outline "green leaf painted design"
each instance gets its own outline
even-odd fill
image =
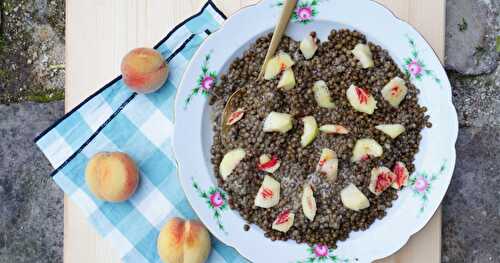
[[[226,231],[222,222],[222,213],[228,209],[227,202],[227,194],[221,189],[213,186],[209,187],[206,191],[202,190],[197,182],[192,177],[192,185],[195,190],[198,194],[204,201],[207,205],[207,206],[212,212],[213,217],[216,221],[219,229],[226,234],[228,234]]]
[[[217,71],[209,71],[209,63],[211,56],[212,51],[210,51],[205,57],[201,66],[201,74],[196,78],[197,87],[193,88],[188,96],[185,100],[184,106],[185,110],[195,95],[209,96],[210,90],[214,87],[217,77]]]
[[[351,261],[347,258],[343,258],[339,256],[334,254],[334,249],[326,247],[326,246],[318,244],[318,245],[313,246],[309,246],[306,250],[308,252],[309,256],[306,258],[302,260],[295,261],[294,263],[323,263],[321,262],[328,263],[347,263]]]
[[[411,175],[408,181],[408,185],[412,192],[414,197],[421,199],[421,205],[419,209],[419,214],[425,211],[426,205],[429,200],[429,196],[432,191],[432,187],[435,181],[439,179],[447,169],[447,160],[444,160],[441,165],[438,171],[431,174],[425,172],[418,172]]]
[[[321,2],[330,1],[328,0],[299,0],[295,9],[291,16],[291,21],[297,23],[304,24],[308,24],[312,22],[314,18],[319,14],[318,7]],[[270,7],[280,7],[284,5],[283,0],[279,0],[274,4]]]
[[[433,70],[427,68],[427,66],[421,58],[415,42],[411,37],[407,36],[409,47],[410,45],[410,55],[403,59],[403,65],[404,73],[410,78],[412,78],[418,81],[422,81],[426,77],[431,79],[441,87],[442,81],[438,78]]]

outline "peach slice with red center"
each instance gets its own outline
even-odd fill
[[[313,191],[310,185],[306,184],[303,189],[302,199],[301,200],[303,212],[306,217],[311,221],[313,221],[316,214],[317,209],[316,202],[314,196]]]
[[[291,212],[291,210],[290,209],[286,209],[279,214],[275,220],[272,225],[272,229],[282,232],[286,232],[292,227],[294,220],[294,218],[295,214]]]
[[[379,195],[388,188],[389,188],[396,178],[396,176],[389,168],[385,167],[376,167],[372,169],[371,174],[370,180],[369,189],[373,194],[378,195]]]
[[[280,53],[269,60],[266,65],[264,75],[264,79],[269,80],[273,79],[281,72],[292,67],[293,66],[295,62],[293,60],[290,56],[290,55],[284,52],[280,52]]]
[[[259,170],[264,171],[270,173],[274,173],[280,166],[280,161],[278,157],[274,155],[271,157],[272,156],[268,154],[264,154],[259,157],[259,161],[258,168]]]
[[[372,53],[368,45],[359,43],[355,47],[351,52],[356,57],[354,58],[358,59],[364,69],[369,68],[374,66],[374,62],[372,58]]]
[[[356,162],[364,160],[367,160],[372,157],[380,157],[383,153],[383,149],[381,145],[376,141],[370,138],[364,138],[356,141],[353,151],[353,155],[351,159],[352,162]]]
[[[237,149],[232,150],[225,154],[219,166],[219,172],[221,176],[225,181],[227,178],[241,161],[245,156],[246,154],[245,150],[241,148],[237,148]]]
[[[261,186],[258,191],[254,201],[254,205],[258,207],[265,208],[270,208],[274,206],[279,203],[280,197],[280,183],[267,174],[263,181]]]
[[[396,176],[394,181],[391,186],[395,189],[401,189],[402,187],[407,185],[409,176],[409,173],[404,163],[398,161],[395,164],[392,171],[395,175]]]
[[[345,127],[341,125],[326,124],[328,125],[323,125],[318,129],[322,132],[328,134],[348,134],[349,132],[349,130]]]
[[[243,118],[245,111],[243,108],[238,108],[238,109],[230,114],[228,118],[226,123],[227,125],[231,125],[235,124],[235,123]]]
[[[338,170],[338,160],[336,152],[332,150],[325,148],[322,151],[319,162],[318,163],[316,169],[317,172],[324,176],[331,181],[335,181],[337,176]]]
[[[408,91],[408,89],[406,85],[405,86],[405,81],[399,77],[395,77],[386,84],[381,91],[383,98],[393,107],[397,108],[402,101],[405,97]]]
[[[374,111],[377,107],[377,102],[371,94],[367,90],[356,86],[352,84],[346,92],[347,98],[352,107],[357,111],[369,114],[373,114]]]

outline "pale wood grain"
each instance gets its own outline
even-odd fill
[[[66,94],[65,103],[67,112],[96,90],[119,74],[119,66],[122,56],[129,50],[138,46],[152,46],[178,23],[199,10],[205,0],[66,0]],[[65,196],[64,221],[64,261],[68,263],[85,263],[89,262],[102,263],[120,262],[118,255],[109,242],[99,237],[86,220],[79,208]],[[377,0],[394,12],[397,16],[413,25],[422,33],[442,60],[444,53],[445,0]],[[435,215],[425,228],[411,238],[406,246],[394,255],[378,262],[395,263],[440,262],[441,242],[441,208]],[[242,7],[257,3],[259,0],[214,0],[226,15],[231,15]]]

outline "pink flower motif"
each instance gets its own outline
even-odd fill
[[[408,69],[413,76],[416,76],[421,74],[422,70],[422,68],[420,64],[415,60],[414,60],[409,64],[408,65]]]
[[[425,191],[429,186],[429,182],[422,176],[421,176],[417,178],[414,184],[415,189],[419,192],[421,193]]]
[[[323,257],[328,256],[329,250],[327,246],[325,245],[319,244],[314,247],[314,252],[317,257]]]
[[[202,89],[206,90],[207,91],[211,89],[213,87],[214,83],[214,78],[211,76],[207,75],[202,79],[201,84]]]
[[[296,14],[300,21],[303,21],[308,20],[312,18],[312,8],[308,6],[306,7],[300,7],[295,10]]]
[[[215,192],[209,196],[210,202],[213,207],[217,208],[221,207],[224,203],[224,201],[220,193],[221,192]]]

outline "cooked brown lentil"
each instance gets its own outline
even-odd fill
[[[289,53],[296,63],[293,67],[297,84],[290,92],[277,89],[278,78],[271,80],[257,80],[258,74],[271,38],[271,34],[260,38],[240,57],[232,62],[227,73],[222,75],[210,100],[214,110],[214,137],[211,151],[214,170],[218,183],[228,194],[230,207],[238,211],[247,222],[258,225],[271,240],[295,240],[300,243],[314,244],[319,243],[334,247],[338,240],[345,240],[351,231],[367,229],[377,219],[384,218],[386,210],[398,196],[397,191],[390,188],[377,197],[368,190],[371,169],[376,166],[392,167],[396,161],[404,162],[411,174],[415,169],[413,163],[421,138],[420,131],[425,127],[431,127],[425,107],[420,107],[417,100],[418,91],[383,48],[368,41],[376,66],[364,70],[350,52],[357,43],[367,43],[365,36],[359,32],[343,29],[331,31],[327,41],[321,43],[314,57],[306,61],[299,50],[299,43],[288,37],[283,38],[278,50]],[[281,166],[272,176],[281,183],[281,194],[279,204],[269,209],[254,207],[254,199],[263,179],[264,173],[257,170],[256,165],[261,154],[274,154],[280,157]],[[346,135],[328,135],[321,132],[311,145],[304,148],[299,145],[302,132],[300,118],[307,115],[313,115],[319,124],[341,124],[351,131]],[[222,110],[228,98],[238,88],[244,89],[247,94],[237,99],[236,104],[246,110],[245,117],[230,127],[227,144],[222,143],[219,124]],[[347,100],[345,91],[352,83],[369,90],[378,102],[376,111],[371,115],[355,112]],[[332,183],[314,173],[322,147],[335,150],[339,157],[339,173],[336,181]],[[365,137],[373,138],[384,147],[384,154],[380,157],[357,163],[350,162],[355,141]],[[408,95],[398,108],[393,108],[380,96],[382,87],[396,76],[403,78],[408,86]],[[287,133],[263,133],[262,128],[263,120],[271,110],[294,115],[294,128]],[[357,212],[345,208],[340,201],[340,191],[349,183],[355,184],[369,199],[370,207]],[[246,155],[225,182],[218,174],[218,167],[225,153],[240,146],[246,150]],[[311,88],[316,80],[325,80],[337,107],[333,109],[318,108]],[[311,223],[302,212],[301,204],[302,186],[307,182],[313,186],[317,207],[315,220]],[[271,229],[272,223],[278,214],[285,209],[291,209],[295,214],[294,225],[285,234]],[[384,123],[398,123],[406,126],[406,131],[394,140],[373,127]]]

